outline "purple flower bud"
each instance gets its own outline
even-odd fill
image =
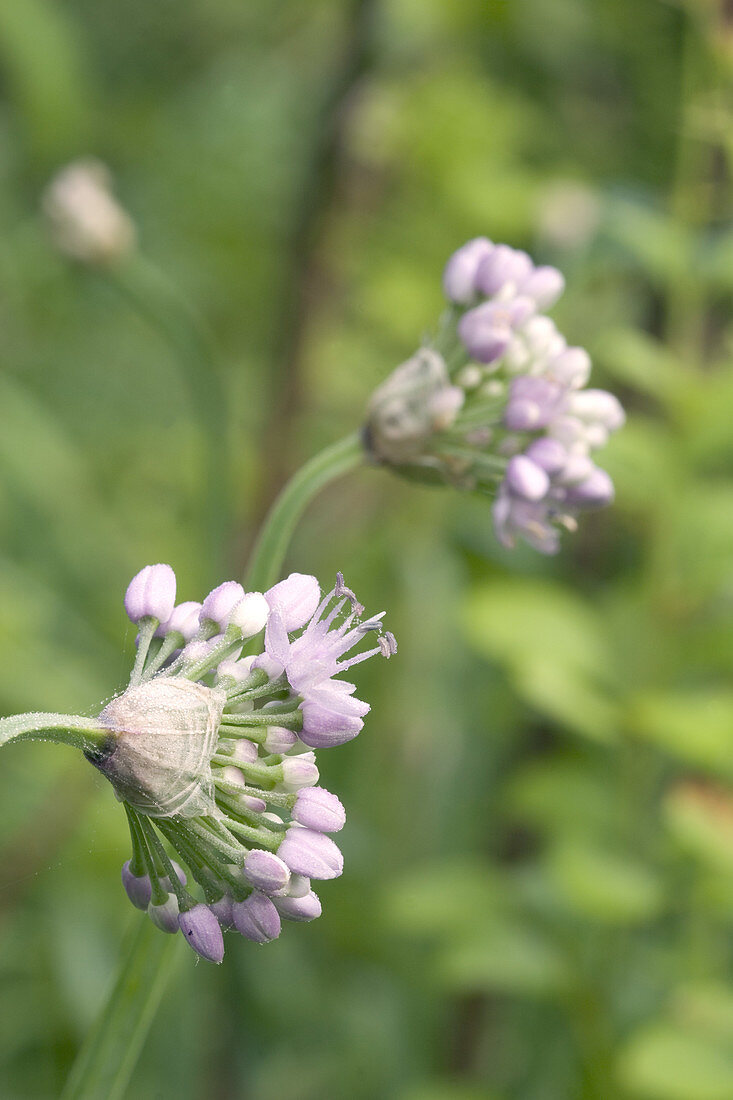
[[[556,268],[549,266],[539,266],[532,271],[526,279],[522,281],[520,289],[522,294],[531,297],[535,302],[538,308],[542,310],[549,308],[556,302],[563,292],[565,285],[564,277]]]
[[[298,573],[293,573],[266,591],[265,597],[270,608],[276,608],[281,616],[287,633],[297,630],[305,625],[317,609],[321,596],[320,587],[315,577]]]
[[[250,884],[267,895],[279,893],[286,890],[290,879],[290,870],[284,861],[278,856],[271,852],[255,849],[249,852],[244,862],[244,874]]]
[[[481,292],[488,297],[493,297],[509,285],[516,287],[527,279],[532,271],[533,266],[528,254],[503,244],[497,246],[480,262],[476,275],[476,284]]]
[[[150,904],[148,908],[148,914],[153,923],[161,930],[167,933],[172,934],[177,933],[179,929],[178,919],[179,915],[179,908],[177,899],[174,894],[169,893],[167,901],[158,905]]]
[[[493,303],[487,303],[465,313],[458,323],[458,334],[470,356],[480,362],[490,363],[500,358],[507,349],[511,340],[512,330],[507,321],[501,322],[496,319]]]
[[[479,265],[492,251],[493,245],[487,238],[481,237],[469,241],[455,252],[448,260],[443,275],[443,287],[446,297],[457,304],[468,305],[474,300],[477,294],[476,277]]]
[[[353,697],[350,692],[354,687],[333,679],[328,683],[310,691],[305,697],[300,709],[303,715],[303,727],[299,735],[303,742],[313,748],[330,747],[342,744],[356,737],[363,727],[363,717],[370,711],[370,706],[364,702]]]
[[[547,379],[536,377],[522,376],[513,380],[510,387],[508,402],[504,414],[505,425],[513,431],[534,430],[545,427],[560,414],[566,403],[566,392],[562,387]]]
[[[539,501],[545,496],[550,486],[550,481],[546,472],[525,455],[517,455],[510,459],[506,471],[506,482],[513,493],[530,501]]]
[[[321,833],[297,826],[290,826],[278,850],[278,854],[293,872],[310,878],[321,879],[329,879],[341,876],[343,869],[343,857],[339,849],[331,839]]]
[[[233,607],[228,618],[228,624],[239,628],[245,638],[253,637],[265,627],[269,613],[269,606],[264,595],[258,592],[252,592],[244,595],[242,599]]]
[[[614,488],[612,480],[606,471],[596,467],[588,477],[579,483],[568,488],[566,498],[567,502],[579,508],[594,509],[601,508],[611,503],[614,498]]]
[[[279,897],[272,900],[281,916],[288,920],[302,922],[306,922],[316,919],[321,915],[322,909],[318,896],[314,892],[310,891],[302,897]]]
[[[138,909],[147,910],[151,897],[151,883],[148,875],[137,876],[133,874],[130,868],[130,860],[123,864],[121,875],[123,886],[131,903]]]
[[[568,456],[566,450],[559,441],[548,437],[542,437],[533,441],[527,448],[525,454],[534,463],[543,469],[551,477],[558,473],[565,466]]]
[[[235,607],[243,600],[245,593],[241,585],[234,581],[228,581],[223,583],[209,593],[202,604],[200,615],[200,622],[209,621],[213,622],[223,631],[228,624],[230,616]]]
[[[261,893],[253,892],[244,902],[235,902],[232,906],[234,924],[238,932],[247,938],[258,943],[265,943],[275,939],[280,935],[281,927],[280,917],[272,901]]]
[[[232,907],[233,904],[231,896],[225,894],[217,901],[209,904],[209,908],[217,919],[222,930],[228,930],[234,926]]]
[[[200,903],[179,916],[179,927],[187,942],[196,953],[207,960],[218,964],[222,962],[224,954],[224,946],[222,932],[218,919],[208,906]]]
[[[284,777],[279,785],[280,789],[286,792],[295,792],[304,787],[311,787],[318,783],[319,771],[315,763],[315,756],[311,753],[306,753],[295,756],[289,756],[284,758],[281,765]]]
[[[284,727],[276,726],[267,727],[266,737],[263,743],[263,747],[267,753],[282,755],[289,751],[297,742],[297,735]]]
[[[176,606],[167,621],[158,626],[155,633],[158,638],[174,632],[181,635],[185,642],[190,642],[199,630],[199,615],[202,605],[195,601],[187,601]]]
[[[317,832],[335,832],[341,830],[345,823],[345,810],[339,799],[332,793],[321,787],[312,787],[300,791],[297,797],[292,812],[293,819],[302,825]]]
[[[181,866],[174,860],[170,860],[175,873],[180,883],[185,886],[187,882],[187,877],[185,872]],[[161,880],[164,886],[170,886],[170,876],[166,876]]]
[[[170,565],[163,564],[145,566],[131,581],[127,588],[124,601],[126,612],[132,622],[137,623],[143,618],[152,617],[164,622],[170,618],[174,609],[176,589],[176,577]]]
[[[310,892],[311,888],[310,878],[293,873],[291,874],[289,886],[287,892],[287,896],[293,898],[299,898],[303,897]]]

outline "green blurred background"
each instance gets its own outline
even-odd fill
[[[309,455],[358,426],[370,391],[436,325],[443,261],[465,239],[485,232],[563,268],[569,286],[554,315],[569,340],[592,351],[596,381],[621,395],[631,419],[601,459],[617,479],[617,505],[584,523],[556,560],[496,547],[485,502],[403,483],[368,469],[328,489],[301,525],[288,564],[328,581],[341,568],[368,608],[385,607],[401,648],[396,661],[366,665],[358,681],[374,709],[358,741],[319,758],[323,780],[347,805],[344,879],[323,886],[324,917],[262,948],[229,935],[225,965],[214,969],[186,953],[166,994],[128,1095],[186,1100],[373,1100],[730,1100],[733,1096],[733,279],[733,12],[723,0],[168,0],[3,0],[0,4],[0,710],[94,710],[122,684],[134,649],[120,600],[129,577],[146,562],[171,561],[184,600],[243,570],[248,548],[277,487]],[[103,780],[66,748],[28,744],[3,750],[0,790],[0,1095],[6,1100],[55,1097],[107,989],[132,912],[118,881],[129,843],[123,817]],[[88,153],[110,164],[147,258],[204,320],[216,343],[228,425],[217,523],[207,519],[207,447],[181,329],[173,326],[184,360],[110,277],[69,264],[54,252],[38,215],[41,191],[59,166]]]

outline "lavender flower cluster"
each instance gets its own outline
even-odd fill
[[[368,617],[339,573],[335,587],[323,597],[315,577],[294,573],[264,593],[246,593],[236,581],[224,582],[199,603],[175,603],[176,579],[171,566],[160,564],[145,567],[130,583],[124,602],[129,618],[139,626],[137,658],[130,687],[106,706],[99,721],[109,732],[109,745],[91,759],[112,783],[128,814],[134,855],[123,867],[122,882],[132,904],[146,911],[163,932],[181,932],[197,954],[219,963],[224,953],[222,930],[231,929],[260,944],[279,937],[282,920],[309,921],[321,915],[321,904],[311,882],[341,875],[343,856],[329,835],[343,828],[346,815],[339,799],[320,785],[314,750],[342,744],[358,735],[369,706],[355,696],[355,686],[337,676],[374,655],[390,656],[397,650],[393,634],[382,630],[382,614]],[[203,901],[188,892],[189,878],[202,890]],[[359,644],[372,635],[377,644],[358,650]],[[251,643],[264,629],[264,647]]]
[[[585,349],[569,346],[545,311],[555,303],[564,289],[563,275],[551,266],[535,266],[527,253],[479,237],[462,246],[447,262],[442,285],[452,306],[434,346],[425,347],[393,373],[372,398],[366,437],[374,458],[404,473],[489,493],[494,497],[493,526],[501,543],[512,548],[518,536],[544,554],[558,551],[561,528],[575,530],[578,513],[611,503],[614,492],[611,479],[590,457],[625,421],[623,409],[613,394],[587,387],[591,362]]]

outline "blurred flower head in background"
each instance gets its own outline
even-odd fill
[[[525,252],[478,237],[455,252],[444,270],[443,287],[452,307],[433,346],[425,347],[400,367],[374,392],[369,409],[366,441],[375,459],[408,476],[487,493],[494,497],[493,515],[496,538],[511,548],[519,536],[540,552],[556,553],[560,546],[560,529],[575,530],[579,513],[608,505],[614,498],[613,484],[607,473],[595,465],[591,457],[625,421],[620,402],[607,391],[585,388],[590,376],[590,358],[583,348],[571,347],[545,312],[561,295],[565,281],[556,267],[535,265]]]

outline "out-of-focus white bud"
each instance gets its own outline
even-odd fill
[[[131,253],[136,243],[135,227],[131,219],[112,194],[112,177],[106,166],[96,159],[88,158],[71,163],[60,171],[51,181],[43,195],[42,206],[57,248],[71,258],[90,264],[113,264]]]

